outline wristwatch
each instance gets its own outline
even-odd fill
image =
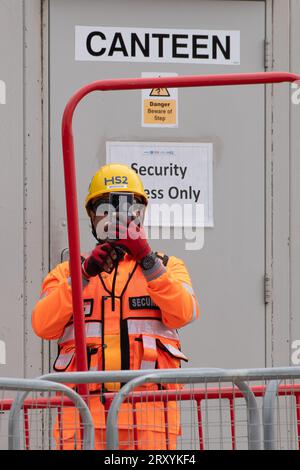
[[[143,258],[141,259],[140,264],[142,268],[142,269],[147,270],[151,269],[154,265],[156,260],[156,254],[153,252],[151,252]]]

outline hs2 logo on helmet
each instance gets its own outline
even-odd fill
[[[127,176],[113,176],[110,178],[104,178],[104,182],[106,186],[109,185],[120,185],[118,184],[126,185],[128,184],[128,180]]]

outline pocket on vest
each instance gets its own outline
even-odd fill
[[[77,370],[76,369],[75,364],[75,349],[74,347],[72,348],[62,348],[59,352],[57,357],[54,362],[53,367],[54,370],[58,372],[63,372],[68,371],[68,372]]]
[[[60,349],[57,357],[54,362],[53,367],[54,371],[59,372],[77,372],[75,353],[75,346],[65,346]],[[87,353],[88,371],[95,371],[102,370],[102,344],[96,344],[93,342],[92,344],[87,346]],[[101,384],[89,384],[89,391],[92,392],[97,391],[101,389]],[[66,384],[73,388],[75,387],[75,384]]]
[[[179,368],[182,360],[187,362],[188,358],[180,351],[178,342],[167,339],[157,338],[146,335],[141,335],[130,339],[130,369],[134,370],[147,369],[168,369]]]
[[[130,337],[130,370],[140,370],[143,352],[143,346],[142,339],[139,335],[139,337]]]
[[[157,368],[160,369],[179,368],[181,365],[181,361],[183,360],[187,362],[188,358],[183,354],[179,348],[179,346],[176,342],[172,342],[159,338],[157,341],[158,356],[157,361]]]

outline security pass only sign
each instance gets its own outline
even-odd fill
[[[142,89],[142,127],[178,127],[178,88],[154,88],[152,89]],[[178,75],[175,73],[160,73],[142,72],[142,78],[157,77],[173,77]]]
[[[240,65],[240,31],[214,30],[200,30],[153,28],[92,26],[85,26],[77,25],[75,29],[75,60],[80,61],[146,62],[201,64]]]
[[[212,167],[213,147],[212,143],[188,143],[166,142],[106,142],[106,163],[122,163],[127,165],[139,174],[149,199],[149,205],[146,212],[145,225],[166,227],[170,226],[179,227],[213,227],[213,208]]]

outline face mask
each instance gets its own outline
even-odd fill
[[[93,211],[97,217],[101,217],[101,220],[96,223],[93,227],[93,233],[100,242],[106,241],[109,235],[108,230],[108,222],[112,223],[114,228],[118,222],[116,218],[117,214],[123,225],[127,225],[130,221],[134,221],[137,225],[141,225],[144,219],[145,211],[146,206],[135,199],[132,206],[130,207],[126,218],[128,220],[123,220],[117,212],[110,212],[111,215],[109,217],[110,205],[107,199],[103,199],[98,201],[94,204]]]
[[[105,217],[96,224],[95,229],[96,235],[99,240],[104,241],[108,238],[108,215],[105,216]]]

